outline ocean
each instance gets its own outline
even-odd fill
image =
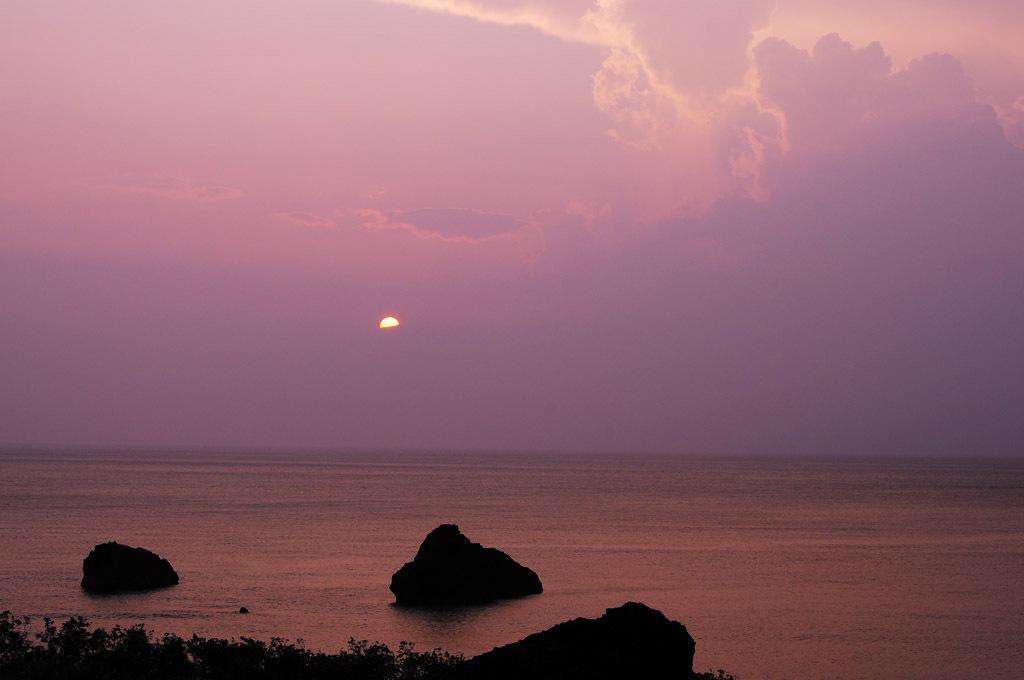
[[[476,654],[573,617],[600,615],[605,608],[639,600],[684,623],[697,642],[696,668],[725,668],[742,679],[1024,678],[1024,461],[782,457],[400,453],[39,452],[15,450],[0,454],[0,608],[36,618],[81,615],[103,625],[143,623],[157,632],[301,639],[310,647],[336,651],[351,637]],[[437,611],[396,607],[388,587],[392,573],[411,557],[430,528],[455,522],[472,540],[500,548],[541,575],[544,594],[489,606]],[[182,579],[178,587],[142,594],[93,597],[80,590],[81,561],[95,544],[110,540],[147,547],[170,560]]]

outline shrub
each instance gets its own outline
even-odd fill
[[[301,644],[275,638],[270,643],[246,637],[229,640],[194,635],[188,640],[169,634],[156,638],[142,626],[91,629],[87,620],[81,617],[72,617],[59,626],[51,619],[44,619],[42,630],[33,637],[29,631],[30,621],[5,611],[0,614],[0,677],[9,680],[133,680],[140,678],[160,680],[430,680],[444,676],[462,662],[462,657],[441,651],[417,652],[412,644],[402,643],[396,653],[385,644],[350,640],[347,647],[334,654],[310,651]]]

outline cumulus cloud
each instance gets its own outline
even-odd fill
[[[28,197],[4,205],[8,248],[0,275],[16,304],[5,368],[18,400],[0,411],[0,429],[36,439],[116,436],[124,422],[152,424],[151,441],[204,440],[405,445],[742,451],[1014,453],[1024,439],[1024,305],[1024,150],[1024,108],[1013,72],[980,82],[977,63],[943,42],[959,30],[973,44],[1019,42],[1021,3],[990,0],[865,0],[859,4],[782,0],[765,26],[768,3],[700,0],[397,0],[406,11],[360,3],[331,5],[387,30],[418,31],[416,9],[536,30],[572,46],[508,31],[498,60],[462,64],[483,55],[470,23],[452,20],[444,40],[420,32],[436,61],[375,41],[329,41],[302,21],[280,36],[289,60],[268,62],[255,32],[237,40],[239,75],[265,63],[258,89],[224,89],[222,72],[190,98],[171,97],[154,114],[150,73],[180,73],[182,84],[202,83],[231,30],[195,33],[193,23],[146,22],[197,48],[191,60],[155,60],[147,38],[119,47],[117,60],[101,49],[80,69],[54,68],[9,98],[14,107],[79,92],[81,110],[25,105],[12,175]],[[110,206],[33,183],[57,175],[100,177],[126,167],[175,166],[184,153],[239,172],[238,148],[260,150],[246,169],[247,185],[263,187],[260,197],[212,212],[204,206],[242,196],[239,190],[176,178],[127,176],[97,186],[104,191],[147,197]],[[397,307],[419,316],[417,341],[384,349],[372,336],[374,314]],[[557,73],[526,71],[514,91],[500,72],[540,45],[565,59]],[[132,24],[83,8],[91,29],[126,35]],[[270,93],[296,82],[298,98],[263,112]],[[324,88],[319,76],[348,62],[346,88]],[[82,397],[55,421],[50,393]],[[161,124],[172,117],[187,121],[186,134],[168,138]],[[307,209],[272,213],[271,219],[296,228],[267,228],[267,205]],[[21,30],[25,50],[47,45],[41,33]],[[238,327],[259,329],[239,354]],[[271,11],[253,25],[272,31],[280,19]],[[126,362],[122,340],[135,334],[153,338],[133,344]],[[325,214],[326,200],[363,209]],[[164,423],[151,414],[181,412],[181,422]],[[280,391],[288,391],[290,415],[282,419]],[[430,204],[484,208],[397,209]],[[472,72],[461,91],[449,76]],[[280,362],[280,347],[293,348],[294,361]],[[1003,15],[1002,31],[979,30]],[[95,385],[119,386],[92,399]],[[959,19],[990,12],[985,24]],[[224,121],[252,120],[225,133]],[[561,89],[577,68],[576,89]],[[334,228],[325,239],[307,230]]]
[[[619,389],[624,404],[633,398],[645,398],[649,429],[694,448],[752,450],[766,446],[777,451],[1011,453],[1024,434],[1024,369],[1017,357],[1024,340],[1024,307],[1019,303],[1024,279],[1024,153],[1008,144],[991,109],[970,107],[940,116],[913,117],[900,76],[878,71],[879,56],[868,54],[854,66],[839,62],[831,73],[877,84],[884,91],[867,111],[897,111],[885,125],[862,124],[855,153],[819,154],[772,168],[772,200],[756,202],[740,198],[721,200],[703,215],[667,220],[606,257],[594,257],[583,270],[560,278],[566,296],[552,302],[559,308],[588,309],[586,323],[603,330],[591,354],[623,352],[640,344],[651,354],[640,363],[643,377]],[[790,101],[790,112],[811,103],[802,97]],[[646,330],[650,318],[658,318],[657,329]]]
[[[643,55],[651,70],[657,73],[678,92],[697,98],[701,95],[718,93],[743,84],[748,70],[748,47],[756,31],[767,23],[775,0],[692,0],[684,3],[673,0],[633,0],[620,3],[622,25],[629,27],[634,39],[635,50]]]
[[[759,94],[763,103],[783,113],[787,141],[799,151],[831,151],[848,146],[873,128],[884,127],[917,117],[943,117],[954,116],[975,105],[973,86],[959,61],[949,55],[935,54],[914,61],[905,69],[894,71],[891,59],[877,42],[858,49],[834,33],[821,38],[809,53],[779,39],[767,39],[756,47],[755,56],[760,85]]]
[[[768,21],[772,0],[697,0],[683,4],[674,0],[573,0],[561,2],[542,2],[527,0],[382,0],[391,3],[462,16],[488,23],[529,26],[558,39],[599,47],[606,53],[600,68],[592,75],[594,104],[615,123],[609,131],[616,139],[642,146],[657,144],[674,135],[678,126],[690,127],[705,122],[717,106],[715,96],[742,84],[747,71],[747,49],[755,30]]]
[[[1012,103],[998,109],[1000,120],[1006,133],[1008,140],[1021,148],[1024,148],[1024,95]]]
[[[794,0],[389,0],[385,1],[501,25],[528,26],[561,40],[590,45],[604,52],[599,68],[591,74],[594,105],[610,119],[609,134],[626,145],[650,154],[650,174],[658,167],[664,177],[649,180],[679,194],[684,186],[688,204],[705,208],[724,195],[764,198],[769,194],[765,165],[790,150],[829,151],[851,142],[857,131],[916,115],[953,115],[960,108],[980,102],[997,103],[1008,138],[1018,140],[1020,112],[1013,97],[997,102],[978,96],[961,59],[942,54],[900,60],[898,68],[877,42],[858,48],[831,34],[806,52],[774,34],[805,36],[808,31],[846,27],[860,35],[879,22],[863,24],[867,16],[906,26],[891,3],[874,2],[855,9]],[[961,51],[978,48],[980,33],[996,36],[998,48],[1024,66],[1024,52],[1017,54],[999,26],[1019,20],[1020,10],[1007,3],[989,1],[966,7],[960,2],[925,3],[907,0],[897,4],[914,9],[907,16],[928,12],[931,40],[902,40],[903,53],[917,45],[935,47],[944,40]],[[676,205],[668,196],[647,196],[640,201],[662,213]],[[956,38],[955,26],[974,26],[971,43]],[[666,167],[666,159],[676,157],[675,167]],[[818,96],[817,109],[808,102]]]

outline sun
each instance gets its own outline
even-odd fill
[[[396,317],[392,316],[387,316],[380,320],[379,327],[380,329],[385,330],[394,329],[400,327],[400,322]]]

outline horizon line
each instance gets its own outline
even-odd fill
[[[622,450],[603,450],[536,448],[396,447],[291,446],[214,445],[206,444],[182,445],[120,444],[116,445],[0,442],[0,456],[23,454],[138,454],[142,455],[175,454],[252,455],[262,456],[285,455],[334,455],[338,456],[377,455],[459,455],[605,457],[749,458],[789,458],[831,460],[880,459],[933,460],[1008,460],[1024,459],[1024,452],[986,453],[967,453],[907,452],[896,451],[845,453],[829,453],[806,451],[711,451],[652,449]]]

